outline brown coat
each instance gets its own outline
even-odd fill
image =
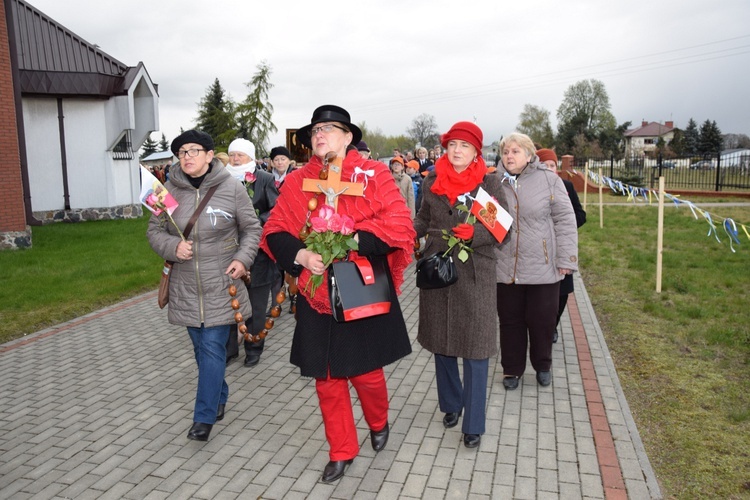
[[[431,290],[420,290],[420,301],[418,341],[427,350],[433,353],[472,359],[487,359],[497,354],[496,280],[495,276],[497,240],[478,220],[474,226],[473,251],[465,264],[457,258],[457,250],[453,255],[459,277],[456,283],[446,288]],[[442,237],[442,229],[448,230],[465,221],[467,215],[451,206],[446,196],[434,194],[430,189],[437,176],[433,171],[424,180],[422,204],[415,220],[415,229],[419,237],[428,235],[424,255],[429,256],[435,253],[447,251],[447,243]],[[499,176],[493,173],[486,175],[480,186],[497,199],[500,205],[507,210],[508,206]],[[471,194],[476,195],[477,188]]]

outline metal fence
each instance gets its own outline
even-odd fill
[[[714,191],[743,191],[750,190],[750,150],[737,150],[715,153],[710,155],[673,158],[635,156],[617,159],[613,156],[609,158],[575,158],[573,164],[576,170],[582,171],[587,163],[590,170],[596,172],[601,167],[603,175],[630,185],[653,188],[658,186],[658,177],[664,176],[667,189],[676,189]]]

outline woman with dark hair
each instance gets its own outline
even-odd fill
[[[453,254],[459,278],[456,283],[445,288],[420,290],[420,299],[418,341],[427,350],[434,353],[439,406],[444,415],[443,424],[446,429],[456,426],[462,413],[465,413],[462,426],[464,445],[469,448],[478,447],[485,429],[486,393],[489,359],[497,354],[497,329],[494,314],[489,313],[488,304],[495,304],[496,286],[494,276],[497,240],[483,224],[467,224],[467,213],[458,208],[469,204],[481,187],[505,209],[506,204],[499,177],[489,171],[481,155],[483,135],[479,127],[470,122],[457,122],[441,138],[441,143],[448,151],[435,162],[435,169],[427,174],[422,185],[422,204],[413,224],[418,237],[428,236],[423,253],[427,256],[448,251],[448,235],[463,242],[472,251],[465,262]],[[459,375],[458,357],[463,358],[463,384]]]
[[[350,381],[357,392],[364,417],[370,429],[371,445],[376,452],[383,449],[389,437],[388,394],[383,367],[409,354],[411,347],[397,295],[405,269],[411,259],[414,235],[409,211],[388,169],[383,163],[362,158],[355,146],[361,139],[361,130],[351,122],[349,112],[337,106],[324,105],[314,111],[310,124],[298,129],[297,140],[314,152],[310,162],[286,177],[275,208],[265,226],[261,246],[292,276],[298,277],[297,322],[292,343],[291,362],[300,368],[301,376],[314,377],[328,443],[330,460],[323,471],[322,482],[331,482],[341,478],[360,450],[349,390]],[[338,322],[334,319],[328,294],[328,280],[318,278],[329,275],[321,255],[306,247],[304,230],[308,220],[335,205],[338,212],[353,219],[354,240],[358,242],[358,254],[385,266],[389,270],[390,309],[388,313],[346,322]],[[346,191],[304,191],[305,180],[315,180],[319,187],[329,175],[329,165],[323,162],[330,152],[342,160],[339,173],[342,181],[363,184],[362,196],[347,195]],[[311,285],[319,279],[322,283],[316,288]]]
[[[221,162],[214,158],[214,143],[209,134],[190,129],[173,140],[171,150],[179,160],[179,165],[173,166],[166,188],[179,204],[172,215],[175,225],[152,214],[147,231],[147,237],[152,248],[164,259],[174,262],[169,283],[168,319],[170,323],[187,327],[198,368],[198,380],[192,427],[186,437],[193,440],[206,441],[215,422],[223,419],[230,388],[224,379],[226,364],[226,346],[237,311],[245,318],[252,313],[246,286],[233,286],[233,281],[244,276],[255,260],[262,229],[251,201],[242,184],[234,180]],[[198,216],[186,241],[181,235],[193,215]],[[229,286],[235,287],[239,310],[233,309]],[[210,212],[198,205],[209,194]]]

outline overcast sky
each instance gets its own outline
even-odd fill
[[[750,133],[750,1],[661,0],[642,2],[587,0],[492,1],[328,0],[289,1],[195,0],[26,0],[53,19],[124,63],[135,67],[141,60],[159,89],[160,132],[169,140],[194,125],[199,102],[216,77],[235,101],[241,101],[259,62],[265,59],[272,68],[270,100],[275,109],[273,120],[279,130],[267,147],[285,143],[284,129],[305,126],[318,104],[338,104],[351,112],[353,121],[390,135],[404,134],[414,118],[423,113],[434,115],[441,133],[460,120],[473,120],[482,128],[487,144],[514,130],[525,103],[540,106],[551,112],[553,129],[557,127],[556,112],[568,87],[578,81],[595,77],[605,83],[616,122],[671,121],[683,129],[692,116],[699,125],[707,119],[715,120],[723,133]]]

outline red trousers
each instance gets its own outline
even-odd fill
[[[383,369],[381,368],[364,374],[348,378],[334,378],[316,379],[316,388],[323,419],[326,437],[330,447],[329,456],[332,461],[348,460],[357,456],[359,451],[359,445],[349,389],[349,380],[357,392],[362,408],[364,417],[371,430],[379,431],[383,429],[388,422],[388,394]]]

